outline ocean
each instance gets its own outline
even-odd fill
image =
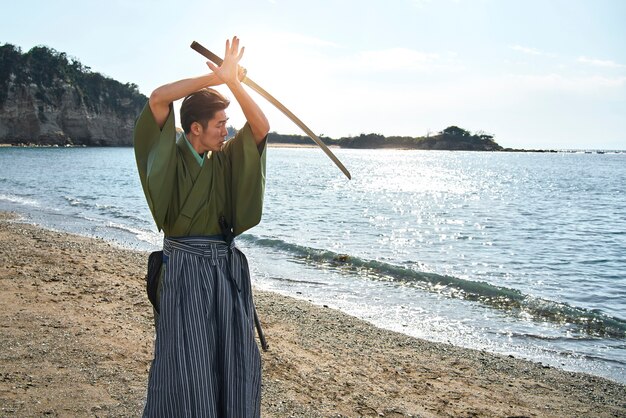
[[[250,261],[254,286],[335,308],[385,328],[424,339],[527,359],[566,370],[584,372],[626,383],[626,152],[511,153],[338,149],[334,151],[351,172],[354,180],[348,181],[318,148],[269,148],[265,208],[261,224],[237,238]],[[103,238],[126,248],[144,250],[158,249],[162,238],[154,226],[142,193],[131,148],[28,148],[0,147],[0,210],[19,212],[24,221],[56,230]]]

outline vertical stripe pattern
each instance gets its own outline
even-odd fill
[[[166,238],[164,242],[164,270],[160,300],[160,314],[157,326],[154,357],[149,376],[147,400],[143,417],[260,417],[261,373],[260,355],[254,336],[254,314],[249,271],[246,258],[233,243],[230,247],[224,242],[204,237]]]

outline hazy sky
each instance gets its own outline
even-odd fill
[[[473,132],[481,130],[495,135],[496,141],[505,147],[626,149],[626,0],[293,0],[163,1],[159,0],[57,1],[23,0],[3,3],[0,42],[14,44],[26,51],[36,45],[45,45],[73,56],[92,69],[123,82],[134,82],[146,96],[158,85],[206,72],[205,59],[188,47],[194,39],[222,56],[225,38],[237,34],[247,49],[242,63],[248,70],[248,75],[285,104],[315,132],[332,137],[369,133],[420,136],[455,124]],[[295,125],[259,98],[275,132],[300,133]],[[232,105],[228,113],[237,128],[244,121],[238,108]]]

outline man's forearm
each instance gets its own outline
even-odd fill
[[[203,88],[224,84],[215,74],[211,73],[206,75],[181,80],[161,86],[154,90],[151,95],[149,100],[149,104],[158,126],[162,127],[166,120],[169,114],[170,104],[177,100],[185,97],[190,94]]]
[[[268,133],[270,128],[269,123],[265,115],[258,105],[247,92],[239,81],[227,83],[227,85],[239,104],[250,127],[257,144],[261,143]]]
[[[241,84],[240,79],[246,74],[241,72],[241,68],[238,64],[243,55],[244,47],[239,48],[239,39],[235,36],[231,41],[227,39],[226,44],[224,58],[219,67],[210,61],[206,63],[213,72],[227,85],[239,104],[250,126],[257,145],[261,143],[269,131],[269,124],[265,116],[260,108],[249,95]]]

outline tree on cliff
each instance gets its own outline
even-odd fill
[[[16,68],[21,67],[22,54],[20,49],[8,44],[0,46],[0,108],[4,103],[8,94],[8,87],[9,81]]]
[[[20,48],[10,44],[0,45],[0,108],[8,97],[10,84],[17,86],[23,86],[33,84],[38,87],[37,98],[47,105],[55,106],[63,93],[65,86],[62,84],[69,84],[75,88],[79,99],[93,111],[98,112],[103,105],[116,111],[125,111],[128,104],[139,106],[143,105],[147,98],[139,92],[136,84],[130,83],[123,84],[96,72],[92,72],[90,68],[81,64],[76,58],[68,58],[67,54],[45,46],[35,46],[26,53],[22,53]]]
[[[470,132],[456,126],[449,126],[442,131],[443,136],[460,137],[467,137],[472,136]]]
[[[122,83],[93,71],[78,60],[46,46],[36,46],[24,54],[20,48],[10,44],[0,45],[0,143],[48,145],[131,145],[134,121],[148,99],[138,91],[137,85],[132,83]]]

